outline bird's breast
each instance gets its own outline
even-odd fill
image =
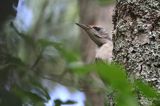
[[[104,44],[96,50],[96,54],[95,58],[98,59],[102,59],[104,61],[111,62],[112,60],[113,55],[112,52],[113,48],[113,44],[112,41],[108,41],[108,42]]]

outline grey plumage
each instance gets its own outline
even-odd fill
[[[101,60],[109,62],[111,62],[112,58],[112,54],[113,46],[112,39],[104,28],[95,26],[91,26],[82,24],[76,23],[77,25],[86,31],[89,36],[95,43],[98,47],[96,51],[96,54],[95,59]]]

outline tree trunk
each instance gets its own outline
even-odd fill
[[[155,87],[159,89],[160,89],[160,36],[160,22],[159,24],[160,18],[160,1],[158,0],[119,0],[116,5],[115,11],[115,15],[113,16],[114,30],[113,38],[114,46],[114,51],[113,49],[114,56],[114,60],[118,62],[119,63],[124,65],[129,75],[133,75],[136,79],[142,79],[148,82]],[[146,104],[141,103],[144,105]]]

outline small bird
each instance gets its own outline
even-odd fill
[[[76,23],[78,26],[85,30],[85,31],[91,39],[97,46],[97,48],[95,56],[95,62],[101,61],[105,63],[111,63],[112,59],[112,55],[113,45],[112,39],[104,28],[96,26],[85,25],[83,24]],[[105,87],[104,83],[103,82],[96,73],[90,73],[92,79],[93,77],[94,84],[97,86],[95,87],[100,86],[98,87],[104,89]],[[92,105],[96,106],[104,106],[104,100],[105,98],[103,90],[102,91],[100,94],[98,98],[101,100],[99,100],[93,104]],[[106,99],[108,102],[109,106],[113,106],[113,101],[112,94],[108,94],[108,97],[107,95]],[[99,103],[103,103],[100,105],[99,104]],[[94,87],[93,85],[92,90]]]
[[[96,54],[95,59],[97,60],[101,60],[109,62],[113,61],[112,60],[112,58],[113,54],[112,56],[113,44],[112,39],[104,28],[96,26],[84,25],[85,24],[76,23],[78,26],[85,30],[91,39],[91,40],[95,42],[95,43],[98,47],[96,51]]]

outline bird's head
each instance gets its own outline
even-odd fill
[[[109,40],[111,40],[111,39],[105,29],[101,27],[95,26],[86,25],[78,23],[76,23],[77,25],[86,31],[89,36],[98,46],[102,46],[104,44]]]

